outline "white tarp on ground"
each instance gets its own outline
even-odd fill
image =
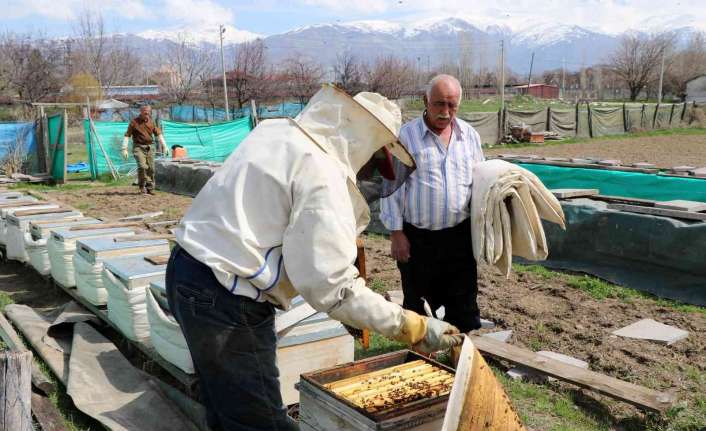
[[[474,256],[477,262],[495,265],[505,276],[509,275],[513,254],[529,260],[545,260],[548,254],[547,240],[540,218],[565,227],[565,219],[560,203],[533,173],[517,165],[500,160],[491,160],[474,165],[471,205],[471,221]]]
[[[28,340],[63,384],[78,409],[99,421],[109,429],[115,431],[149,430],[154,431],[196,431],[204,425],[197,427],[177,406],[184,406],[196,415],[199,423],[203,423],[203,409],[152,376],[132,366],[113,344],[87,323],[75,322],[96,321],[96,317],[71,301],[48,315],[39,314],[33,309],[24,305],[12,304],[5,307],[5,313]]]
[[[152,291],[148,288],[146,292],[147,312],[151,342],[156,351],[166,360],[173,364],[185,372],[191,374],[195,372],[191,356],[182,331],[177,321],[170,315],[163,311],[153,295]]]

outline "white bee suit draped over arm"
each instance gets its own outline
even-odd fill
[[[478,263],[487,263],[496,266],[504,275],[509,275],[513,254],[531,260],[544,260],[548,255],[547,243],[541,219],[556,223],[565,229],[565,219],[560,203],[535,175],[522,167],[500,160],[493,160],[474,164],[471,205],[471,219],[474,257]]]

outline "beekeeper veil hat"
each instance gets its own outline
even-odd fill
[[[391,194],[415,168],[414,160],[398,138],[401,122],[400,109],[395,103],[376,93],[362,92],[354,97],[331,85],[324,85],[311,99],[304,109],[295,120],[316,142],[323,150],[340,162],[350,178],[355,182],[357,176],[363,175],[368,176],[379,174],[385,177],[390,185],[382,192],[383,197]]]

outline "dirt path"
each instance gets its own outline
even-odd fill
[[[605,159],[616,159],[626,163],[648,162],[664,168],[682,165],[698,167],[706,166],[706,134],[702,135],[693,135],[651,136],[621,139],[598,139],[587,142],[516,148],[496,148],[484,150],[486,155],[511,154],[532,154],[544,156],[576,158],[585,157],[599,157]]]
[[[192,203],[192,198],[169,193],[157,192],[155,196],[139,194],[136,186],[126,186],[112,187],[106,186],[75,190],[50,192],[46,193],[53,198],[75,207],[90,216],[112,219],[148,212],[163,211],[163,215],[154,219],[154,221],[176,219],[180,218]]]
[[[497,330],[512,329],[513,333],[510,343],[536,351],[549,350],[573,356],[588,362],[591,369],[624,380],[660,390],[676,392],[678,399],[697,404],[706,402],[703,390],[706,384],[706,314],[698,312],[682,312],[655,300],[641,297],[595,299],[587,293],[568,285],[564,276],[552,277],[530,272],[514,273],[507,280],[493,269],[479,267],[479,303],[482,317],[494,321],[498,326]],[[372,285],[378,290],[400,289],[399,273],[394,262],[389,256],[389,240],[378,235],[365,237],[366,261]],[[611,332],[643,318],[651,318],[663,323],[676,326],[690,332],[688,339],[666,346],[646,341],[639,341],[611,336]],[[625,404],[612,402],[603,398],[605,407],[616,422],[635,414],[635,410]]]

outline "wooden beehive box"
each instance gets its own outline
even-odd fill
[[[365,430],[369,431],[396,430],[435,431],[441,429],[455,370],[408,350],[403,350],[302,375],[298,388],[300,392],[300,429],[304,431],[345,430]],[[428,384],[416,384],[426,380]]]
[[[150,262],[142,255],[133,256],[110,259],[104,261],[104,268],[109,271],[129,289],[145,288],[149,287],[151,282],[158,282],[164,279],[166,268],[166,264],[156,265]]]
[[[68,228],[61,228],[52,230],[51,235],[52,239],[60,243],[74,242],[85,239],[104,237],[112,237],[110,238],[134,235],[135,233],[133,229],[129,228],[110,228],[102,229],[80,230],[74,231],[67,227]]]
[[[147,255],[168,254],[170,250],[168,241],[163,239],[153,240],[145,240],[117,242],[112,238],[92,238],[79,240],[76,244],[76,252],[89,263],[94,264],[98,262],[113,258],[135,255]]]
[[[19,202],[17,206],[10,206],[0,207],[0,218],[5,219],[11,214],[13,214],[18,211],[30,210],[34,210],[55,209],[60,207],[56,204],[48,204],[50,203],[39,205],[23,205]]]
[[[65,212],[42,214],[22,216],[19,216],[15,214],[8,214],[6,219],[7,225],[24,230],[28,227],[29,223],[35,221],[43,221],[48,220],[57,221],[69,219],[75,219],[83,215],[77,211],[71,211],[69,212]]]
[[[69,228],[75,226],[98,224],[102,223],[100,220],[88,217],[78,217],[57,221],[51,220],[31,221],[29,227],[30,234],[35,241],[50,236],[51,231],[61,228]]]
[[[25,196],[22,192],[14,191],[2,191],[4,192],[0,192],[0,200],[8,200],[24,198],[30,198],[29,196]],[[36,199],[34,198],[32,197],[32,199]]]

